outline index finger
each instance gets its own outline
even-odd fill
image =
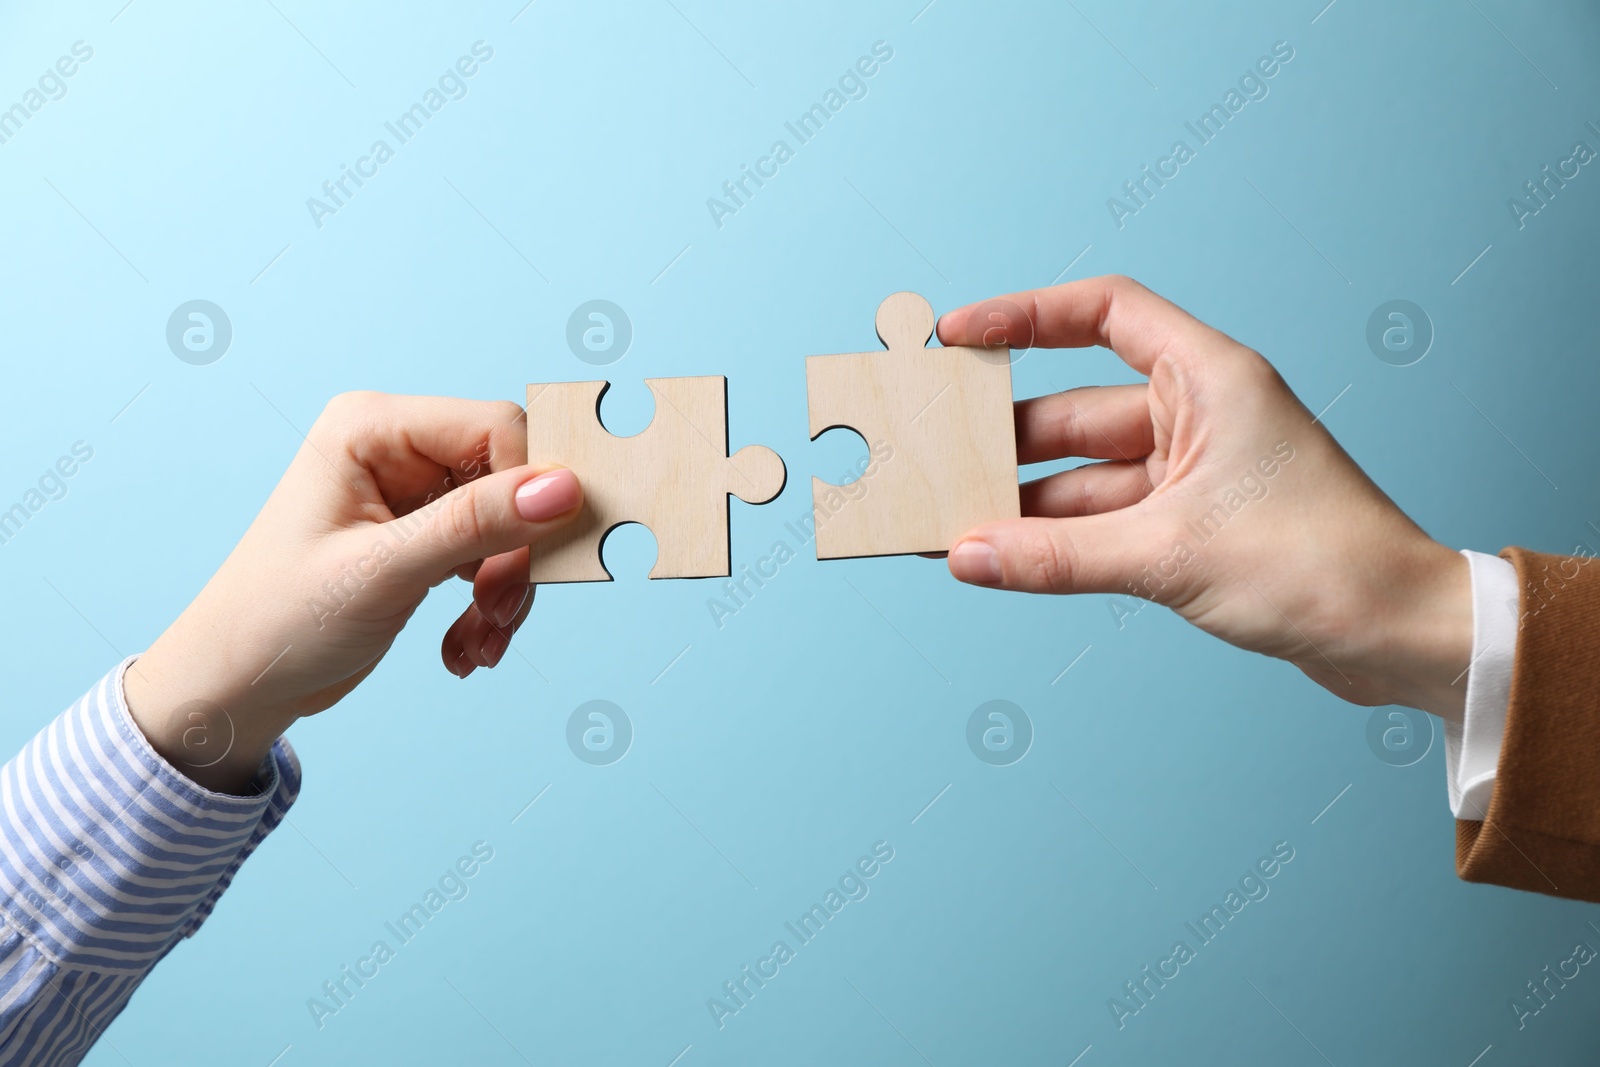
[[[526,411],[514,401],[481,401],[444,397],[367,394],[357,420],[362,432],[355,436],[352,451],[364,464],[420,457],[456,472],[458,481],[469,481],[488,473],[526,464]]]
[[[1013,347],[1085,347],[1097,345],[1111,349],[1132,368],[1148,376],[1157,358],[1177,340],[1195,348],[1204,342],[1224,339],[1222,335],[1134,280],[1115,274],[1007,295],[945,313],[938,322],[938,337],[944,345],[982,346],[1003,340]],[[1007,303],[1022,317],[1006,308]]]
[[[352,462],[373,484],[378,494],[398,516],[461,485],[490,473],[520,466],[527,462],[526,425],[523,406],[510,401],[477,401],[443,397],[403,396],[370,392],[346,393],[333,400],[309,436],[329,462]],[[353,469],[348,476],[362,478]]]

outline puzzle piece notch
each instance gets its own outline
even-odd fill
[[[531,548],[529,579],[536,583],[613,580],[602,561],[603,543],[613,528],[631,521],[649,527],[657,542],[657,559],[649,577],[727,577],[730,573],[729,494],[751,503],[765,503],[781,492],[787,476],[782,459],[769,448],[753,444],[727,456],[726,379],[720,376],[645,379],[656,404],[651,422],[642,432],[628,437],[613,436],[602,424],[598,407],[610,383],[601,381],[537,384],[528,386],[528,437],[530,462],[558,463],[575,470],[585,490],[584,506],[572,522]]]
[[[850,488],[812,479],[817,558],[827,559],[946,551],[963,532],[978,524],[1020,516],[1009,353],[1005,348],[953,347],[926,348],[936,321],[930,304],[918,294],[902,291],[883,300],[876,314],[877,332],[887,351],[806,357],[811,439],[838,426],[854,430],[870,445],[874,461]]]

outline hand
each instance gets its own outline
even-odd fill
[[[248,784],[273,742],[295,719],[333,706],[373,671],[429,589],[454,575],[473,582],[473,601],[443,636],[443,664],[459,678],[498,662],[531,606],[528,546],[571,518],[581,505],[581,488],[569,469],[527,465],[525,413],[518,404],[356,393],[337,396],[317,420],[286,473],[243,538],[196,599],[124,676],[130,714],[158,753],[199,784],[226,792]]]
[[[1306,409],[1265,359],[1128,278],[1104,277],[1003,297],[1028,320],[997,323],[982,304],[943,315],[937,331],[944,345],[999,344],[996,326],[1021,347],[1109,347],[1149,383],[1075,389],[1015,405],[1018,459],[1023,464],[1077,456],[1102,460],[1022,485],[1022,519],[982,525],[963,536],[947,555],[950,572],[961,581],[1029,592],[1129,594],[1164,604],[1198,627],[1241,648],[1288,660],[1329,691],[1358,705],[1397,703],[1460,719],[1473,636],[1470,576],[1464,557],[1429,538],[1371,481]]]

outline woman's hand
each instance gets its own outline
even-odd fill
[[[1106,276],[1006,297],[943,315],[937,331],[943,344],[1111,348],[1149,383],[1077,389],[1016,404],[1018,459],[1023,464],[1079,456],[1101,461],[1023,485],[1022,519],[985,525],[966,534],[948,553],[949,571],[965,582],[1030,592],[1128,594],[1166,605],[1197,626],[1237,646],[1290,661],[1331,692],[1357,704],[1398,703],[1459,719],[1473,636],[1470,576],[1464,557],[1427,537],[1358,467],[1262,357],[1131,280]]]
[[[576,514],[583,496],[575,475],[568,469],[527,465],[525,414],[516,403],[350,393],[330,402],[250,529],[196,599],[124,676],[131,715],[157,751],[199,784],[225,791],[246,785],[275,740],[295,719],[333,706],[372,672],[430,588],[455,575],[473,582],[473,600],[443,637],[444,666],[459,677],[500,662],[512,634],[532,607],[527,547]]]

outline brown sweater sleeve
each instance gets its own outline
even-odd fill
[[[1462,879],[1600,903],[1600,562],[1587,557],[1562,557],[1509,548],[1500,554],[1515,565],[1520,587],[1520,621],[1506,724],[1491,802],[1484,821],[1457,821],[1457,873]]]

